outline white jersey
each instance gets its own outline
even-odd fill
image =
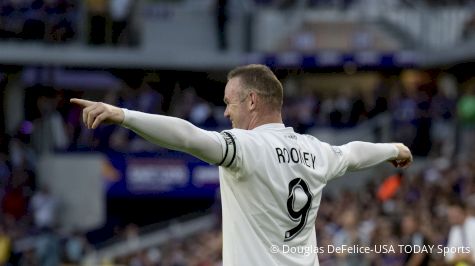
[[[221,132],[224,157],[220,165],[220,185],[223,210],[223,266],[280,265],[318,265],[315,223],[323,189],[327,182],[334,177],[344,174],[348,166],[345,154],[345,146],[336,147],[320,141],[313,136],[297,134],[292,128],[287,128],[282,124],[267,124],[251,130],[234,129]]]
[[[292,128],[285,128],[283,124],[266,124],[250,130],[232,129],[221,133],[202,130],[181,119],[132,111],[124,109],[124,120],[122,124],[153,143],[172,149],[187,152],[209,163],[216,163],[220,164],[221,193],[223,209],[223,261],[225,266],[282,265],[318,265],[316,250],[316,239],[314,225],[321,198],[322,189],[331,178],[344,174],[347,169],[361,169],[372,166],[387,160],[397,158],[398,150],[394,144],[379,144],[356,141],[337,147],[321,142],[312,136],[296,134]]]

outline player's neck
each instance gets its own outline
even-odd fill
[[[255,113],[255,114],[251,116],[251,119],[249,124],[248,129],[251,130],[262,125],[274,123],[283,123],[282,118],[280,113],[275,113],[261,114]]]

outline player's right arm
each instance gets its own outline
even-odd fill
[[[85,124],[88,128],[93,129],[97,128],[101,123],[109,123],[118,124],[132,130],[144,138],[153,143],[166,148],[186,152],[204,161],[214,164],[219,163],[223,159],[222,143],[219,133],[203,130],[182,119],[161,115],[149,114],[120,108],[115,106],[100,102],[96,102],[79,99],[71,99],[71,102],[80,105],[83,109],[82,117]]]

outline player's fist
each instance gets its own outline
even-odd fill
[[[73,98],[69,102],[80,105],[83,109],[82,115],[83,121],[88,128],[93,129],[97,128],[101,123],[112,123],[119,124],[123,122],[124,118],[124,113],[122,109],[108,104],[80,99]]]
[[[404,168],[409,166],[412,163],[413,159],[411,152],[408,147],[401,143],[394,143],[395,147],[398,149],[398,153],[397,157],[389,161],[396,167]]]

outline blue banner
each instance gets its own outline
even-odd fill
[[[208,164],[186,154],[170,151],[172,152],[154,153],[126,154],[113,152],[106,153],[108,161],[104,163],[103,172],[108,197],[132,197],[136,196],[159,197],[215,197],[219,184],[219,178],[218,167]]]

